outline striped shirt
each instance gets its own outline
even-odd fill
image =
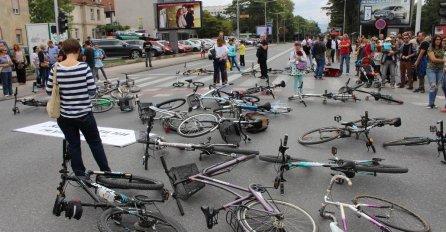
[[[90,97],[96,93],[96,86],[89,66],[85,62],[81,62],[76,65],[71,67],[66,67],[60,64],[57,66],[57,80],[59,84],[61,103],[61,116],[68,118],[78,118],[86,115],[91,112],[92,107]],[[46,90],[48,95],[51,95],[53,84],[53,70],[51,70],[47,83]]]

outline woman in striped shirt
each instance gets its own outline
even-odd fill
[[[69,144],[68,149],[71,155],[71,166],[76,176],[85,176],[86,169],[83,163],[81,154],[80,131],[83,134],[101,171],[110,171],[95,119],[91,110],[92,107],[90,97],[96,93],[96,88],[92,72],[87,63],[77,61],[80,50],[80,45],[78,41],[74,39],[68,39],[63,42],[63,46],[67,59],[57,64],[57,73],[56,78],[60,88],[61,108],[61,114],[57,122]],[[47,83],[46,90],[49,95],[51,95],[53,84],[53,70],[51,70]]]

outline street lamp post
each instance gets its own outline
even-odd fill
[[[285,12],[281,12],[273,13],[271,12],[269,13],[276,14],[276,26],[277,24],[276,29],[277,27],[276,34],[277,43],[278,45],[280,41],[279,34],[279,20],[278,18],[279,14],[283,13]]]
[[[236,32],[237,40],[240,40],[240,15],[239,0],[237,0],[237,14],[236,12],[237,21],[236,19],[237,25],[237,30]]]
[[[346,15],[346,0],[344,0],[344,8],[343,23],[343,34],[345,34],[345,29]]]

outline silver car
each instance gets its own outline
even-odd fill
[[[402,19],[406,19],[407,17],[407,11],[404,7],[400,6],[389,6],[382,9],[378,10],[374,12],[374,17],[377,19],[384,18],[382,19],[392,20],[396,18]]]

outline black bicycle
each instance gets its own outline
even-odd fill
[[[282,80],[279,84],[276,84],[272,86],[270,84],[269,78],[267,78],[265,79],[266,83],[266,86],[257,85],[254,87],[247,89],[246,92],[248,94],[253,94],[261,92],[266,94],[267,95],[271,95],[275,100],[275,96],[273,91],[275,88],[282,87],[282,88],[286,87],[285,81]]]
[[[174,231],[181,232],[186,231],[183,227],[174,220],[160,213],[146,209],[146,205],[154,204],[157,202],[164,202],[170,195],[168,191],[163,188],[164,184],[160,181],[142,177],[135,176],[129,173],[94,171],[88,171],[84,178],[76,176],[70,175],[66,164],[70,161],[70,156],[67,150],[67,144],[64,139],[63,146],[63,157],[62,168],[59,172],[61,175],[61,181],[57,189],[57,194],[52,213],[56,216],[60,216],[65,211],[65,217],[70,219],[73,218],[78,220],[82,217],[83,207],[87,207],[100,208],[104,210],[98,219],[97,223],[99,231],[103,232],[122,231],[163,231],[167,232]],[[87,203],[76,200],[67,200],[66,191],[67,184],[73,185],[71,182],[76,182],[78,187],[80,187],[93,199],[93,203]],[[143,195],[128,196],[112,189],[124,189],[155,190],[160,191],[161,196],[157,199]],[[96,181],[91,180],[92,175],[96,175]]]
[[[361,134],[364,135],[367,149],[372,148],[372,152],[377,152],[373,144],[373,139],[369,137],[370,130],[376,127],[381,127],[387,125],[391,125],[398,128],[401,124],[401,120],[399,117],[391,119],[383,118],[369,118],[367,110],[364,116],[361,116],[361,120],[346,122],[340,122],[342,117],[338,115],[334,117],[335,122],[339,122],[343,127],[326,127],[315,129],[305,133],[297,139],[300,144],[307,145],[318,144],[328,142],[335,139],[342,138],[350,137],[354,134],[357,140]]]
[[[338,91],[338,93],[344,93],[353,94],[354,91],[364,93],[370,95],[366,96],[365,100],[368,101],[371,95],[371,97],[377,101],[381,100],[386,102],[391,103],[403,104],[404,102],[401,100],[395,99],[392,95],[388,94],[382,94],[381,91],[381,85],[378,89],[378,91],[367,91],[360,89],[359,88],[363,86],[366,82],[358,81],[357,85],[353,87],[348,86],[348,85],[341,87]]]
[[[14,104],[12,110],[14,114],[15,115],[20,113],[20,109],[18,108],[17,103],[18,102],[22,103],[22,104],[27,106],[42,107],[46,107],[47,104],[49,99],[49,96],[44,97],[40,99],[39,99],[32,97],[27,97],[20,99],[19,100],[17,96],[18,94],[18,87],[16,87],[14,95]]]
[[[405,137],[402,139],[386,142],[382,143],[384,147],[393,146],[410,146],[427,145],[431,143],[437,143],[437,150],[440,156],[440,153],[444,154],[443,155],[443,159],[445,160],[441,161],[441,162],[446,164],[446,145],[445,147],[446,139],[446,135],[443,128],[443,121],[441,120],[437,122],[438,128],[435,124],[430,126],[430,131],[435,134],[437,138],[433,139],[428,137]]]

